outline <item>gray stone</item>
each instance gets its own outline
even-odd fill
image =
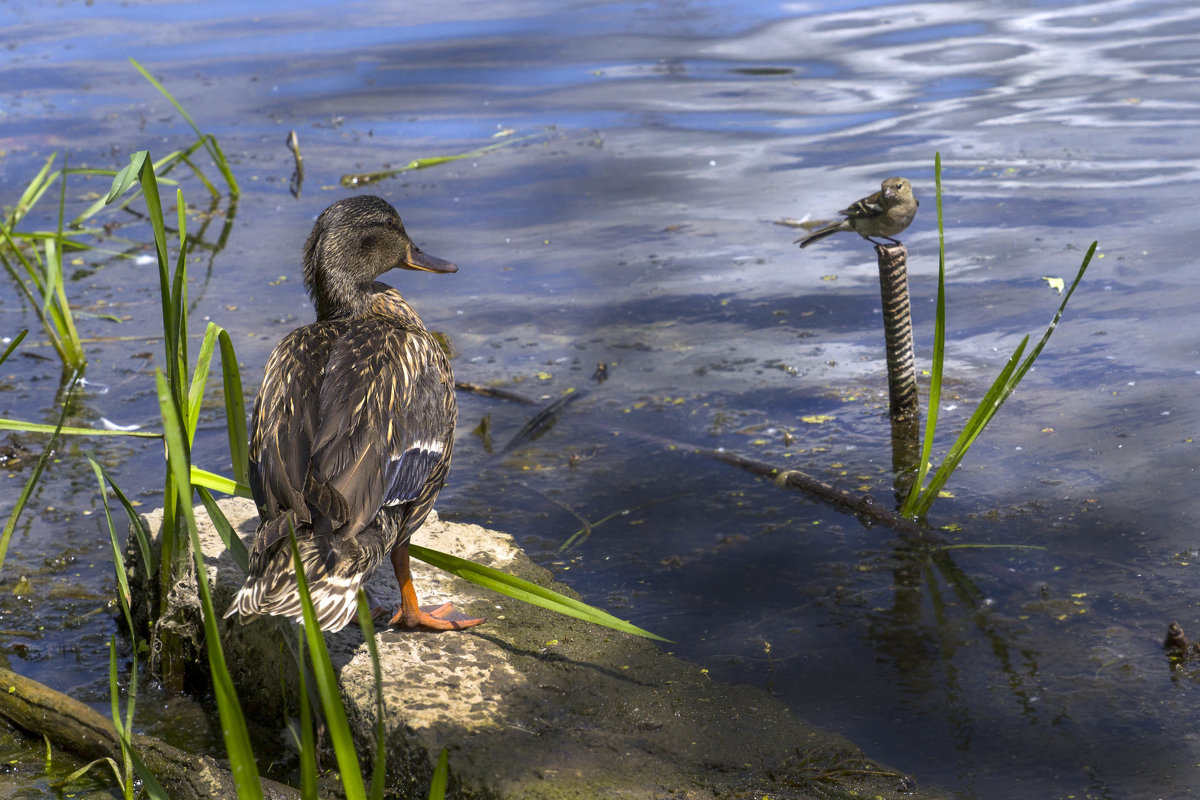
[[[422,604],[449,601],[488,622],[464,632],[382,631],[376,635],[382,663],[389,792],[392,797],[426,797],[433,764],[443,746],[450,750],[451,796],[467,798],[677,798],[935,797],[902,775],[871,762],[849,741],[802,723],[778,700],[755,688],[715,683],[702,667],[671,657],[659,645],[500,596],[415,561],[414,578]],[[223,646],[245,710],[263,722],[281,724],[297,709],[295,673],[296,625],[284,620],[262,619],[247,625],[222,620]],[[443,522],[433,513],[413,542],[489,565],[571,596],[577,596],[530,561],[509,535],[472,525]],[[371,753],[375,705],[371,662],[359,627],[326,636],[361,755]],[[196,511],[218,612],[223,612],[245,576],[219,540],[202,506]],[[258,519],[251,501],[227,498],[220,507],[249,546]],[[385,567],[367,585],[373,601],[389,606],[400,601],[395,579]],[[151,531],[160,527],[160,511],[146,517]]]

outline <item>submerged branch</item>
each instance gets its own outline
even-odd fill
[[[777,486],[797,489],[838,510],[856,515],[865,524],[881,524],[897,532],[912,536],[930,537],[931,533],[928,529],[875,502],[868,496],[858,496],[794,469],[783,468],[729,451],[697,446],[654,434],[622,428],[617,431],[622,436],[635,438],[677,451],[699,455],[733,466],[758,476],[770,478]],[[455,385],[457,389],[483,396],[506,400],[532,406],[540,403],[513,391],[459,381]],[[556,403],[551,406],[557,414],[565,408]]]

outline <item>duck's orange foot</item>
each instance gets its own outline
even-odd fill
[[[411,628],[423,628],[440,631],[447,630],[460,630],[484,623],[484,618],[472,618],[454,608],[450,602],[437,606],[426,606],[418,608],[410,608],[402,604],[396,608],[395,612],[389,621],[389,625]]]

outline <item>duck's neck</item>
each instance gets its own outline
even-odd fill
[[[357,280],[353,276],[340,271],[327,271],[314,268],[306,263],[305,273],[306,287],[316,309],[317,319],[322,321],[359,316],[369,312],[372,294],[377,283]]]
[[[417,314],[398,291],[384,283],[376,281],[366,286],[341,287],[327,284],[320,287],[311,287],[310,293],[316,308],[317,318],[322,321],[377,315],[393,317],[406,327],[425,330],[424,326]]]
[[[376,281],[373,285],[369,304],[368,313],[391,317],[397,320],[407,329],[425,331],[425,326],[416,312],[396,289]]]

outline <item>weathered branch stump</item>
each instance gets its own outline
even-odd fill
[[[907,273],[907,250],[903,244],[876,245],[887,357],[890,411],[893,418],[916,417],[919,413],[919,400],[916,377],[912,325]]]

